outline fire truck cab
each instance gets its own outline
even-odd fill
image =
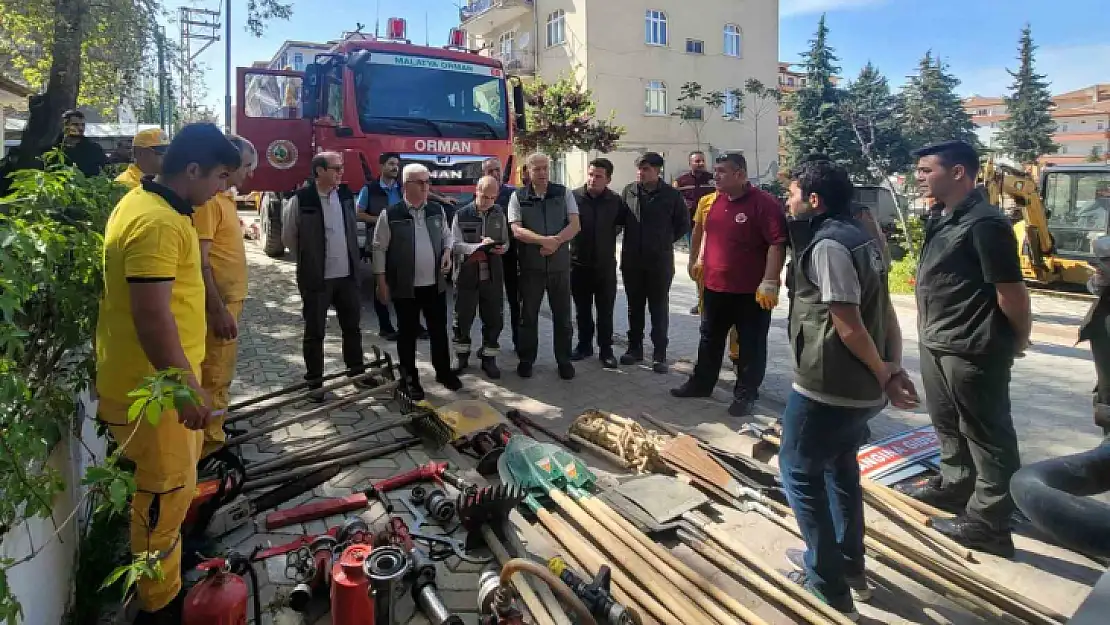
[[[466,49],[466,32],[452,28],[449,45],[441,48],[413,45],[406,37],[404,19],[392,18],[387,21],[387,38],[352,32],[325,54],[318,54],[303,72],[262,68],[237,68],[236,132],[252,141],[259,151],[259,166],[241,193],[259,192],[260,231],[264,252],[277,257],[286,251],[281,241],[281,212],[284,201],[311,176],[311,159],[324,150],[343,154],[345,167],[343,182],[355,194],[380,175],[379,156],[384,153],[398,153],[402,164],[421,163],[431,171],[432,192],[468,203],[486,158],[499,157],[506,173],[511,172],[513,136],[525,125],[523,88],[519,80],[507,78],[500,61]]]

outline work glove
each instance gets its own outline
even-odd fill
[[[779,289],[780,287],[778,281],[772,280],[763,280],[759,286],[755,295],[757,303],[765,310],[772,310],[777,306],[778,302]]]

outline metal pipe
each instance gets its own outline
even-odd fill
[[[251,463],[248,468],[249,473],[258,475],[267,473],[277,469],[293,465],[315,454],[354,442],[360,439],[398,427],[403,426],[412,421],[411,416],[380,423],[335,437],[328,437],[303,448],[294,450],[274,459],[256,463]]]
[[[323,415],[333,410],[370,398],[374,395],[393,390],[397,388],[399,382],[393,381],[337,400],[301,414],[290,415],[259,428],[238,436],[228,439],[225,445],[229,447],[241,444],[298,422]]]
[[[247,492],[286,482],[312,473],[321,469],[337,466],[345,466],[380,457],[414,446],[420,442],[419,438],[411,437],[394,443],[359,453],[350,456],[304,466],[285,473],[269,476],[244,483],[242,488],[243,492]]]
[[[283,398],[279,401],[239,413],[233,413],[226,419],[224,423],[233,423],[258,416],[288,405],[304,400],[314,393],[322,393],[365,380],[382,372],[378,367],[367,370],[360,374],[326,384],[316,389],[312,389],[302,393],[293,394]],[[307,382],[301,387],[297,389],[297,385],[276,391],[270,397],[262,396],[253,400],[247,400],[249,405],[286,394],[307,387]],[[233,406],[228,408],[229,412],[237,408]]]

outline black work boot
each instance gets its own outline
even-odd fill
[[[667,363],[665,354],[658,354],[658,353],[653,356],[652,370],[656,373],[661,374],[665,374],[669,372],[669,367]]]
[[[457,354],[458,364],[457,368],[454,370],[456,374],[460,373],[466,370],[469,366],[469,353],[465,354],[461,353]]]
[[[571,361],[580,361],[592,356],[594,352],[591,346],[586,344],[579,344],[571,354]]]
[[[496,358],[493,356],[481,356],[481,367],[484,373],[491,379],[500,379],[501,375],[501,372],[496,362]]]
[[[618,362],[611,348],[601,350],[599,357],[603,367],[607,369],[618,369]]]
[[[914,484],[900,488],[901,492],[922,502],[944,511],[959,514],[963,513],[971,494],[968,490],[958,490],[952,487],[944,485],[941,476],[937,475],[922,483]]]
[[[960,515],[955,518],[945,518],[935,517],[930,519],[930,526],[939,533],[970,549],[992,554],[1003,558],[1012,559],[1015,555],[1015,548],[1010,531],[997,529],[984,522],[970,518],[965,515]]]
[[[627,365],[633,365],[643,361],[643,348],[642,344],[629,344],[627,351],[620,357],[620,364]]]

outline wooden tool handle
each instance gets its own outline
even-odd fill
[[[672,612],[683,619],[683,623],[688,625],[692,624],[711,625],[711,620],[699,610],[661,574],[657,574],[653,565],[639,557],[636,553],[589,516],[568,496],[557,490],[552,489],[547,495],[580,526],[589,533],[596,543],[627,571],[638,579],[645,588],[655,596],[673,603]]]
[[[838,625],[852,625],[852,621],[839,612],[823,602],[807,590],[788,580],[780,573],[766,564],[753,553],[745,545],[734,540],[719,528],[711,524],[702,528],[712,539],[726,550],[744,561],[746,565],[754,569],[767,578],[788,589],[794,596],[810,606],[810,608]]]
[[[665,563],[687,580],[695,585],[701,592],[715,600],[728,609],[748,625],[768,625],[763,619],[677,558],[668,550],[652,540],[601,500],[591,497],[583,500],[583,506],[596,517],[605,516],[622,531],[621,538],[627,542],[631,538],[661,561]],[[727,622],[733,620],[724,613],[724,620],[713,611],[709,611],[718,621]]]
[[[596,576],[604,562],[593,546],[580,537],[571,528],[549,511],[542,508],[536,511],[537,517],[547,530],[584,566],[591,576]],[[683,621],[674,615],[638,584],[632,581],[619,567],[610,566],[612,582],[630,596],[662,625],[685,625]]]

